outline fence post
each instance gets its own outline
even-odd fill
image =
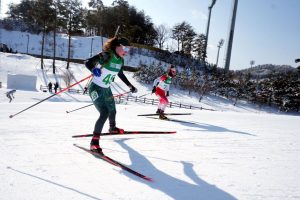
[[[154,105],[154,99],[152,99],[152,105]]]

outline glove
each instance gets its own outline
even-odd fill
[[[156,87],[154,86],[152,90],[152,93],[155,93],[156,91]]]
[[[168,98],[169,94],[169,91],[167,91],[166,95]]]
[[[137,93],[138,91],[136,87],[135,89],[135,87],[131,85],[130,87],[130,91],[133,93]]]
[[[94,76],[99,77],[101,76],[101,70],[100,69],[95,67],[95,68],[92,69],[92,74],[93,72]]]

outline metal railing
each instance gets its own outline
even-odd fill
[[[158,99],[143,98],[141,97],[126,95],[128,96],[122,96],[115,98],[117,104],[120,104],[124,102],[125,101],[129,101],[139,103],[155,105],[158,105],[159,101]],[[215,111],[217,110],[205,108],[201,107],[203,106],[194,105],[182,104],[184,103],[169,102],[168,107],[172,108],[173,107],[189,109],[195,109],[204,110]],[[71,88],[67,90],[71,93],[83,94],[84,91],[80,89],[74,89]],[[48,87],[46,86],[42,86],[41,84],[40,89],[40,90],[44,91],[48,91]],[[59,89],[62,90],[63,88]],[[54,91],[53,88],[52,91]],[[86,92],[85,94],[87,94]]]
[[[122,103],[124,101],[130,101],[138,103],[149,104],[154,105],[158,105],[159,101],[158,99],[141,98],[132,96],[127,95],[129,96],[123,96],[116,98],[116,103]],[[202,110],[217,111],[213,109],[204,108],[200,106],[184,104],[183,103],[169,102],[168,107],[172,108],[173,107],[189,109],[197,109]]]

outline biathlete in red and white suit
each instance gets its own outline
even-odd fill
[[[165,109],[167,106],[169,102],[167,98],[169,95],[170,84],[172,83],[172,77],[173,79],[176,75],[176,70],[174,65],[171,65],[167,72],[167,74],[162,75],[164,76],[159,77],[156,79],[154,81],[152,92],[153,93],[155,93],[158,97],[159,99],[158,110],[155,112],[160,115],[159,116],[160,119],[167,119],[167,118],[164,114]]]

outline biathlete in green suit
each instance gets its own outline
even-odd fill
[[[114,79],[116,75],[129,87],[131,92],[134,93],[138,90],[130,83],[126,77],[123,72],[124,61],[123,57],[129,52],[130,44],[126,38],[121,38],[115,37],[110,39],[104,44],[102,52],[90,58],[85,61],[85,65],[94,75],[90,85],[89,86],[89,94],[95,107],[99,111],[100,115],[98,119],[95,124],[93,135],[90,145],[91,151],[97,152],[103,154],[102,150],[99,144],[100,137],[105,122],[109,118],[109,126],[110,124],[109,132],[114,133],[123,133],[124,130],[116,127],[116,107],[113,95],[110,86]]]

